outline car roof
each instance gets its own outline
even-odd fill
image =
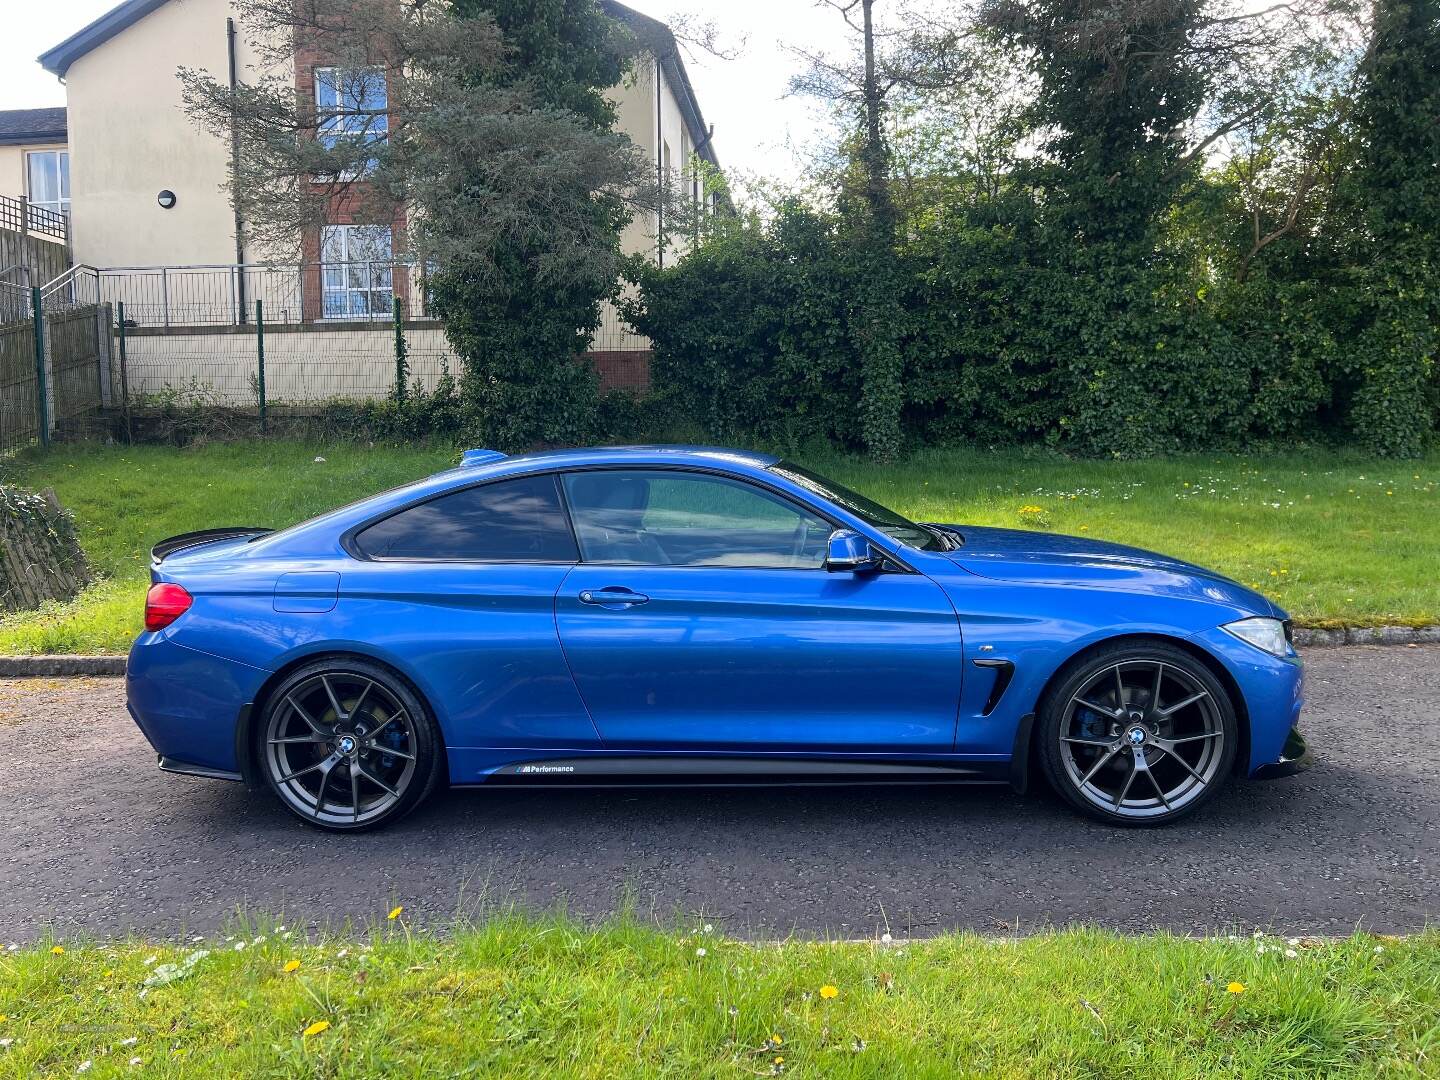
[[[545,469],[602,464],[677,464],[681,463],[704,464],[740,464],[758,468],[767,468],[781,460],[777,455],[726,447],[677,444],[651,444],[539,450],[505,457],[488,456],[481,466],[534,464]]]

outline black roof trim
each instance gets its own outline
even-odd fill
[[[170,0],[126,0],[39,57],[39,63],[47,70],[63,79],[73,62],[162,6]]]

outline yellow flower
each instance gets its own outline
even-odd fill
[[[403,906],[396,906],[387,914],[387,919],[392,921],[398,919],[403,911]]]
[[[778,1065],[783,1064],[784,1060],[784,1056],[776,1056],[774,1059],[774,1064]]]
[[[52,954],[57,955],[62,955],[65,951],[63,947],[59,945],[54,945],[51,950]]]
[[[330,1027],[329,1021],[323,1019],[313,1023],[305,1029],[303,1033],[304,1037],[311,1037],[320,1034]]]
[[[828,1000],[837,997],[839,992],[837,987],[833,985],[827,984],[821,987],[819,992],[822,999]]]
[[[1241,982],[1230,982],[1226,988],[1227,992],[1233,994],[1240,994],[1245,992],[1246,988]]]
[[[301,962],[297,959],[291,959],[284,964],[284,972],[294,972],[301,966]]]
[[[773,1034],[771,1037],[771,1041],[774,1045],[778,1046],[783,1043],[783,1038],[777,1034]],[[0,1021],[5,1018],[0,1017]]]

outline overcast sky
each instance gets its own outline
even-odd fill
[[[792,178],[798,169],[792,148],[812,142],[818,121],[813,103],[785,97],[786,84],[797,64],[783,49],[785,43],[803,43],[810,49],[843,46],[845,28],[835,13],[814,8],[814,0],[690,0],[684,9],[703,13],[714,21],[731,44],[748,35],[744,53],[732,61],[705,56],[686,59],[706,120],[716,127],[715,145],[723,165],[740,173]],[[6,0],[5,33],[0,36],[0,109],[64,105],[64,86],[35,62],[36,57],[118,4],[119,0],[45,0],[41,3]],[[682,5],[667,0],[627,0],[631,6],[662,19]]]

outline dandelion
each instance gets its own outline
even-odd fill
[[[774,1064],[778,1065],[782,1065],[784,1062],[784,1057],[777,1055],[774,1059]]]
[[[1300,945],[1300,939],[1297,937],[1293,937],[1288,939],[1287,940],[1287,945],[1294,947]]]
[[[706,923],[703,928],[704,933],[708,934],[713,932],[713,924]]]
[[[64,946],[56,945],[52,947],[51,952],[54,955],[62,955],[65,951]]]
[[[1241,983],[1237,981],[1228,983],[1226,989],[1227,993],[1238,995],[1244,993],[1247,988]]]
[[[308,1038],[320,1034],[330,1027],[329,1021],[323,1019],[315,1022],[304,1029],[303,1036]]]
[[[386,916],[387,920],[393,921],[398,919],[404,910],[402,906],[396,906]]]
[[[1288,948],[1284,951],[1284,955],[1288,958],[1295,958],[1299,955],[1296,950],[1292,948]]]
[[[93,1064],[93,1060],[87,1059],[78,1066],[76,1070],[77,1074],[89,1071]]]
[[[246,946],[246,942],[242,941],[236,941],[233,947],[235,951],[242,951]]]
[[[14,1042],[13,1038],[0,1038],[0,1049],[7,1049]]]
[[[707,950],[702,947],[695,949],[695,955],[698,957],[703,957],[707,955]]]
[[[1373,950],[1375,954],[1380,954],[1384,952],[1384,946],[1376,945]]]
[[[125,1046],[132,1046],[138,1044],[138,1037],[133,1036],[123,1039],[120,1045]]]
[[[152,955],[143,960],[143,965],[148,967],[154,965],[158,959],[158,955]]]
[[[143,1059],[139,1056],[130,1058],[128,1064],[132,1067],[137,1067],[143,1063]]]
[[[836,998],[839,993],[838,988],[833,985],[827,984],[821,987],[819,992],[822,999],[830,1000]]]
[[[302,963],[297,959],[291,959],[284,964],[284,971],[290,973],[298,970]]]
[[[881,938],[881,942],[887,944],[891,943],[893,939],[891,934],[887,932],[882,934]]]

